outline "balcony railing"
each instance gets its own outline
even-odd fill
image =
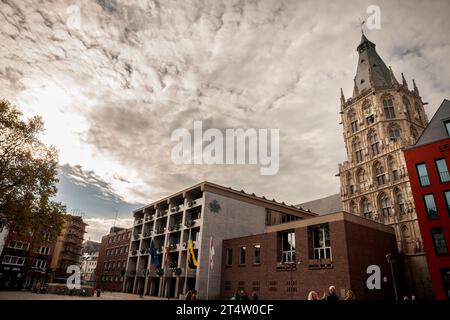
[[[169,227],[169,231],[171,232],[179,230],[181,227],[181,223],[177,223],[175,224],[174,224],[170,226]]]
[[[144,239],[145,238],[151,237],[152,233],[152,231],[146,231],[143,235]]]

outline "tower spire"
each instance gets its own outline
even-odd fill
[[[401,73],[402,77],[402,85],[407,88],[408,88],[408,86],[407,82],[403,73]]]
[[[418,88],[416,85],[414,78],[412,81],[413,81],[413,86],[415,95],[418,97],[420,96]]]
[[[341,102],[341,106],[344,106],[345,102],[345,98],[344,95],[343,90],[344,89],[340,88],[341,98],[340,97]]]
[[[396,80],[398,79],[396,79],[391,66],[389,66],[389,70],[391,79],[391,83],[392,82],[394,87],[396,88],[394,89],[398,89],[399,85],[398,81]]]
[[[362,31],[361,41],[357,48],[359,55],[354,87],[354,96],[367,91],[372,91],[377,89],[392,88],[392,79],[388,68],[375,49],[376,45],[370,41],[368,39]]]

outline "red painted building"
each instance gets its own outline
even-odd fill
[[[450,101],[445,99],[414,146],[407,148],[404,152],[412,190],[421,231],[423,242],[436,299],[443,300],[450,299],[450,180],[449,170],[450,166]]]

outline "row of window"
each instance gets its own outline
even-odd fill
[[[25,263],[26,258],[22,257],[16,256],[5,255],[2,261],[3,264],[23,266]],[[47,262],[46,260],[38,259],[34,259],[32,262],[32,267],[34,268],[41,269],[45,269]]]
[[[384,117],[387,119],[392,119],[396,118],[395,109],[391,98],[387,98],[382,100]],[[363,113],[365,116],[367,125],[370,125],[374,123],[374,113],[370,104],[371,103],[364,103],[362,109],[363,107]],[[358,120],[355,112],[351,111],[348,116],[352,133],[356,133],[359,129],[358,124]],[[410,114],[411,107],[408,99],[404,95],[403,100],[403,112],[406,116],[406,118],[410,121],[412,120]],[[423,126],[424,123],[420,105],[416,103],[415,106],[415,113],[414,120]]]
[[[316,259],[332,259],[329,226],[329,224],[311,227],[312,238],[313,240],[311,251],[311,258]],[[282,232],[278,235],[281,237],[281,246],[278,250],[279,259],[281,263],[292,263],[296,261],[296,245],[295,234],[294,230],[289,232]],[[261,263],[261,244],[252,244],[252,265],[258,265]],[[239,247],[239,266],[243,266],[246,264],[247,248],[246,244]],[[233,264],[233,248],[226,248],[226,266],[231,267]]]
[[[111,249],[107,249],[106,251],[106,255],[109,256],[115,255],[124,254],[128,252],[128,245],[126,246],[124,246]]]
[[[123,282],[123,277],[115,276],[102,276],[102,281],[107,282],[114,282],[118,283],[119,282]]]
[[[443,183],[450,182],[450,175],[448,171],[447,162],[446,164],[446,159],[442,158],[438,159],[435,159],[434,164],[435,162],[435,168],[438,174],[440,182]],[[427,165],[424,163],[420,163],[416,165],[416,169],[420,185],[423,187],[430,186],[431,184],[428,172]]]
[[[29,247],[29,243],[27,242],[18,241],[14,240],[11,240],[8,245],[9,249],[10,248],[21,250],[27,250]]]
[[[122,234],[112,237],[109,238],[108,242],[109,244],[113,243],[127,239],[130,239],[131,235],[131,232],[127,232],[126,234]]]
[[[117,268],[118,269],[126,268],[126,264],[128,262],[125,260],[121,261],[115,261],[105,262],[104,265],[104,270],[113,270]]]
[[[380,193],[377,198],[378,200],[378,206],[382,214],[387,217],[391,214],[393,205],[400,214],[405,214],[407,211],[406,204],[405,206],[403,195],[400,190],[396,188],[394,191],[395,197],[395,202],[393,203],[388,195],[383,192]],[[371,219],[372,217],[372,211],[373,211],[371,203],[368,198],[361,198],[360,207],[360,212],[362,212],[364,217]],[[351,201],[350,206],[350,213],[357,213],[358,211],[356,203],[353,201]]]
[[[370,152],[372,156],[376,156],[381,153],[381,145],[378,136],[375,132],[371,132],[368,136],[368,144],[370,147]],[[352,149],[354,153],[354,160],[359,163],[364,161],[364,150],[362,142],[359,138],[355,138],[352,143]],[[398,125],[393,125],[388,128],[388,136],[390,141],[394,142],[398,140],[401,135],[401,131]],[[417,133],[412,134],[416,136],[417,136]],[[411,130],[415,130],[413,127]]]

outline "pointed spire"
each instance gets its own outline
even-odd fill
[[[397,80],[398,79],[396,79],[391,66],[389,66],[389,69],[391,81],[394,87],[394,88],[398,89],[399,84]]]
[[[413,82],[413,86],[415,95],[418,97],[420,96],[419,91],[417,87],[414,79],[412,80]]]
[[[344,95],[343,90],[344,89],[340,88],[341,96],[341,104],[344,104],[345,103],[345,99]]]
[[[408,85],[405,78],[403,73],[401,73],[402,77],[402,85],[407,88],[408,88]]]

